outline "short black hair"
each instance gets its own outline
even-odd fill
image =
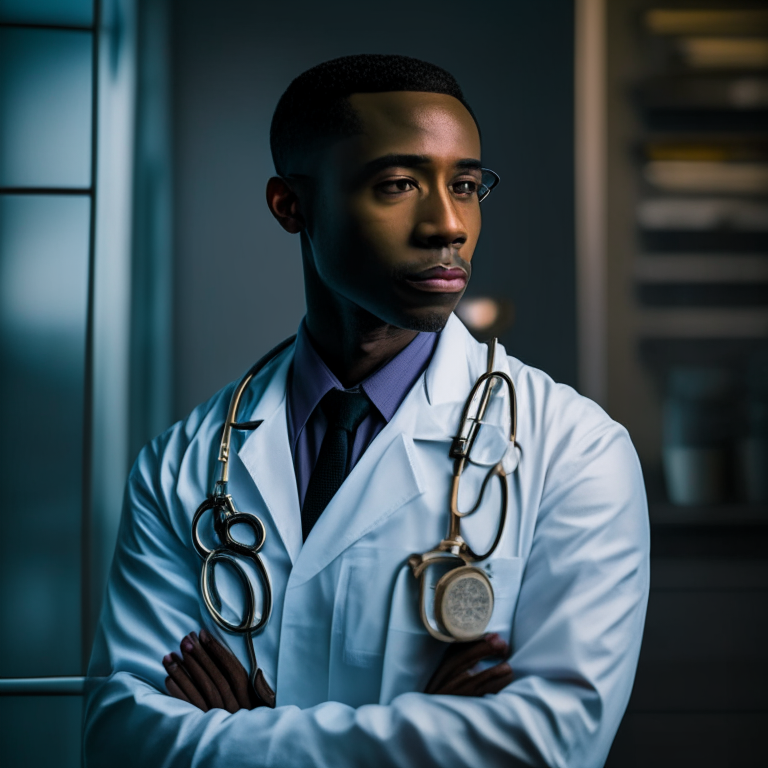
[[[361,121],[349,102],[348,97],[356,93],[374,93],[394,91],[409,91],[445,94],[456,98],[466,107],[477,124],[477,119],[469,106],[457,81],[449,72],[431,63],[403,55],[361,54],[337,58],[320,64],[306,71],[293,80],[280,99],[273,115],[270,133],[270,144],[276,171],[280,175],[288,175],[292,159],[342,138],[362,133]]]

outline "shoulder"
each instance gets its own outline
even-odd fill
[[[558,383],[542,371],[525,364],[513,357],[509,357],[510,374],[516,386],[518,414],[518,439],[529,468],[535,467],[544,491],[593,478],[613,478],[609,484],[614,487],[615,480],[622,479],[636,491],[642,484],[642,475],[638,458],[627,430],[612,418],[596,403],[580,394],[570,386]]]
[[[556,382],[545,372],[525,364],[509,355],[510,374],[516,387],[520,431],[544,439],[552,445],[567,441],[578,444],[587,443],[603,434],[627,434],[625,428],[613,419],[595,402],[579,393],[571,386]]]
[[[177,422],[144,446],[137,457],[129,474],[127,488],[128,507],[136,512],[141,509],[165,511],[163,516],[170,515],[180,493],[183,497],[190,494],[199,499],[206,495],[210,479],[205,477],[212,469],[219,441],[230,398],[236,382],[228,384],[213,396],[198,406],[185,418]],[[190,473],[190,460],[196,471]]]
[[[223,387],[210,398],[193,409],[187,417],[175,423],[143,448],[134,464],[129,480],[155,484],[158,491],[172,487],[182,490],[186,487],[195,487],[195,495],[201,490],[207,493],[217,457],[222,433],[233,393],[243,375]],[[250,382],[241,399],[237,416],[242,421],[265,417],[265,410],[272,410],[283,400],[288,366],[292,358],[293,345],[281,349],[275,354],[269,353],[257,364],[258,372]]]
[[[627,564],[647,559],[649,545],[649,530],[646,493],[640,462],[627,430],[608,416],[602,408],[567,385],[558,384],[543,372],[510,357],[509,362],[518,395],[518,436],[521,452],[518,470],[535,513],[535,530],[531,541],[558,543],[549,551],[559,558],[568,550],[593,559],[600,550],[600,542],[609,542],[613,552],[623,551]]]

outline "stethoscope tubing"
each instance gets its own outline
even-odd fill
[[[260,554],[266,538],[266,528],[258,516],[238,511],[231,496],[227,492],[232,429],[257,429],[261,421],[237,422],[237,414],[242,396],[250,382],[274,359],[296,340],[295,334],[278,344],[254,364],[236,386],[231,397],[219,447],[218,461],[221,465],[210,494],[197,508],[192,521],[192,543],[203,564],[199,581],[204,603],[215,623],[226,632],[244,635],[251,668],[249,678],[255,691],[258,668],[252,638],[265,628],[271,615],[273,602],[272,585],[269,571]],[[246,594],[246,607],[239,623],[228,621],[221,612],[222,605],[215,578],[216,563],[227,563],[239,579]],[[219,540],[219,546],[210,548],[203,543],[199,533],[199,525],[204,514],[209,511],[214,517],[214,528]],[[257,620],[257,595],[249,578],[237,556],[246,558],[254,564],[263,587],[261,612]],[[254,544],[243,544],[232,537],[231,528],[236,525],[245,525],[252,529]]]

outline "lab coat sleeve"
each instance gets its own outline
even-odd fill
[[[625,430],[603,417],[596,429],[569,432],[553,448],[542,474],[540,504],[512,631],[514,682],[499,694],[473,698],[404,693],[388,705],[366,705],[355,709],[334,701],[303,710],[293,706],[228,713],[218,709],[205,713],[162,692],[164,675],[159,659],[201,621],[196,595],[198,571],[158,500],[163,498],[156,457],[146,456],[129,483],[128,501],[93,665],[94,673],[110,675],[90,692],[85,719],[85,751],[87,768],[147,765],[159,767],[267,766],[277,768],[310,766],[404,768],[503,766],[562,766],[585,768],[602,766],[629,697],[640,646],[648,589],[648,511],[637,457]]]

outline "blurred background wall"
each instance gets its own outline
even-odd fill
[[[0,539],[0,761],[9,766],[77,765],[79,758],[79,694],[116,530],[125,473],[142,444],[235,377],[275,343],[294,332],[304,310],[299,245],[274,222],[264,203],[264,183],[272,171],[267,135],[274,105],[291,79],[320,60],[357,52],[396,52],[431,60],[456,74],[483,127],[483,159],[503,180],[483,207],[484,225],[463,316],[479,338],[498,332],[509,353],[592,396],[629,430],[644,465],[652,527],[652,591],[643,649],[633,697],[608,762],[609,766],[763,766],[762,734],[768,725],[768,611],[768,366],[768,16],[763,2],[552,0],[548,3],[391,1],[387,6],[297,1],[287,9],[237,0],[0,0],[0,480],[7,489],[28,478],[32,458],[36,492],[20,518],[7,506],[0,522],[17,535]],[[47,723],[48,739],[32,737],[41,718]],[[17,546],[36,536],[32,552]]]

